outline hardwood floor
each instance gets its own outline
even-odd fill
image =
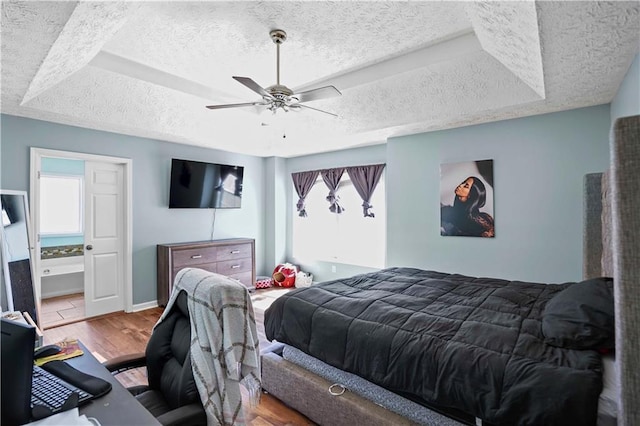
[[[163,308],[153,308],[146,310],[129,314],[121,313],[111,314],[44,330],[44,344],[51,344],[69,338],[77,338],[101,361],[125,354],[144,352],[153,327],[162,313]],[[314,425],[311,421],[296,411],[291,409],[275,398],[268,394],[263,393],[260,403],[256,408],[249,408],[245,404],[245,416],[247,425],[257,426]],[[288,289],[275,288],[255,291],[252,295],[252,299],[261,347],[265,347],[271,343],[266,340],[263,324],[264,311],[275,299],[288,291]],[[142,369],[118,374],[118,378],[125,386],[146,383],[146,372]]]

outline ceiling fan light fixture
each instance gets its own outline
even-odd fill
[[[275,111],[271,112],[266,111],[260,118],[260,127],[263,128],[267,135],[276,136],[285,132],[290,127],[291,123],[289,118],[290,114],[280,113],[276,115]]]
[[[287,36],[285,31],[280,29],[270,30],[270,37],[276,45],[277,56],[276,65],[276,71],[277,77],[275,85],[270,86],[265,89],[250,78],[234,76],[233,78],[262,97],[262,102],[256,102],[236,104],[218,105],[210,105],[206,107],[209,109],[217,109],[260,105],[265,106],[275,114],[279,108],[288,113],[290,108],[298,108],[302,107],[337,117],[337,115],[329,112],[303,105],[304,102],[312,101],[342,95],[334,86],[327,86],[310,90],[296,94],[286,86],[280,84],[280,45],[286,41]]]

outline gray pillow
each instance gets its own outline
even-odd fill
[[[542,330],[546,343],[554,346],[572,349],[611,349],[615,347],[613,279],[602,277],[579,282],[571,285],[556,295],[547,303],[542,316]]]

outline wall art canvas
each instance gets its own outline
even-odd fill
[[[441,164],[440,206],[441,210],[441,236],[462,236],[491,238],[495,236],[494,211],[494,195],[493,160],[482,160],[465,162]]]

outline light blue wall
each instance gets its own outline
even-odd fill
[[[256,238],[257,273],[265,273],[260,269],[264,262],[264,222],[262,211],[265,204],[262,179],[264,175],[262,158],[160,141],[74,127],[17,117],[1,115],[1,169],[0,184],[3,189],[29,190],[29,147],[36,147],[128,158],[133,159],[133,303],[137,304],[156,300],[156,244],[177,242],[207,240],[211,237],[213,209],[168,209],[168,189],[171,157],[245,166],[242,209],[218,210],[216,215],[214,239],[241,237]]]
[[[610,124],[609,105],[594,107],[396,138],[387,142],[387,261],[389,266],[411,266],[427,269],[472,275],[545,282],[559,282],[580,280],[582,274],[583,178],[586,173],[603,171],[609,163],[608,133]],[[439,196],[439,171],[441,163],[477,160],[494,159],[496,238],[440,237]]]
[[[296,213],[295,208],[297,198],[291,178],[291,173],[300,171],[349,166],[386,163],[386,146],[382,144],[372,146],[299,157],[287,159],[287,173],[283,177],[285,181],[287,209],[287,260],[300,266],[303,271],[313,273],[315,282],[346,277],[360,273],[370,272],[375,269],[358,266],[324,262],[305,263],[293,257],[292,250],[292,220]],[[332,272],[331,265],[336,266],[336,272]]]
[[[612,123],[617,118],[628,116],[636,115],[640,114],[640,53],[635,57],[623,81],[620,86],[617,94],[611,104],[611,119]]]
[[[296,197],[290,178],[290,172],[348,165],[386,162],[387,232],[387,266],[410,266],[447,272],[545,282],[580,281],[582,273],[582,187],[584,174],[602,171],[609,165],[608,136],[610,124],[609,105],[594,107],[390,139],[386,145],[287,159],[288,247],[287,256],[294,262],[291,251],[291,225]],[[496,238],[440,237],[439,197],[440,163],[493,158],[494,165]],[[364,272],[370,269],[346,265],[337,265],[337,273],[331,273],[330,263],[318,262],[313,264],[303,264],[303,269],[312,272],[317,282]]]
[[[29,190],[29,146],[133,158],[134,179],[134,304],[155,300],[155,245],[159,243],[210,239],[212,210],[168,210],[169,165],[171,157],[245,165],[245,180],[242,209],[217,211],[214,238],[247,237],[256,239],[257,275],[270,275],[274,265],[285,260],[295,262],[291,252],[291,230],[296,200],[290,174],[297,171],[386,162],[387,214],[387,264],[412,266],[443,271],[537,281],[556,282],[580,279],[582,267],[582,181],[584,174],[604,170],[609,163],[608,134],[610,126],[610,107],[603,105],[594,107],[392,139],[386,144],[287,159],[266,159],[13,117],[2,115],[1,186],[7,189]],[[440,163],[493,158],[496,186],[496,239],[439,236],[439,169]],[[302,264],[303,269],[314,274],[316,280],[327,280],[369,271],[365,268],[338,264],[336,273],[331,273],[331,263]]]
[[[61,158],[57,158],[43,157],[41,161],[41,170],[43,173],[47,173],[78,176],[84,176],[84,161],[80,160]]]

